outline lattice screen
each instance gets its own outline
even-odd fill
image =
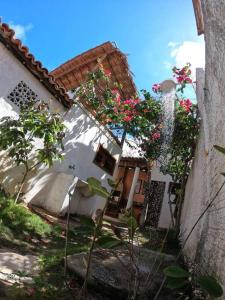
[[[18,83],[18,84],[13,90],[7,97],[7,98],[19,107],[24,106],[22,107],[27,107],[29,103],[35,101],[37,98],[37,94],[31,90],[29,86],[23,81],[22,81]]]

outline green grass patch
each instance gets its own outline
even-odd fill
[[[0,234],[6,235],[10,236],[10,232],[21,234],[22,233],[27,234],[31,236],[39,236],[44,237],[49,235],[52,231],[52,226],[43,221],[40,217],[34,214],[20,204],[15,204],[13,199],[8,199],[5,195],[1,193],[0,196],[0,225],[2,230],[0,230]]]

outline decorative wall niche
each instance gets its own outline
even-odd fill
[[[34,92],[32,90],[24,81],[20,81],[16,87],[14,88],[12,92],[11,91],[7,97],[7,98],[20,108],[23,106],[23,107],[27,107],[29,103],[37,100],[37,94]]]

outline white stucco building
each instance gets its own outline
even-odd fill
[[[0,119],[4,116],[12,116],[17,117],[21,103],[33,99],[46,101],[49,105],[51,111],[59,113],[63,116],[67,131],[64,143],[65,144],[64,159],[62,163],[55,163],[53,167],[49,169],[46,167],[42,166],[37,170],[32,171],[24,187],[24,198],[25,202],[42,207],[56,214],[65,214],[68,203],[68,193],[69,189],[76,190],[73,197],[71,207],[71,212],[74,213],[90,215],[98,209],[103,207],[105,200],[97,196],[91,196],[88,192],[86,182],[87,178],[93,176],[100,180],[105,187],[109,189],[106,179],[112,177],[121,153],[121,147],[118,142],[108,130],[97,122],[90,112],[80,104],[73,106],[71,101],[65,89],[55,81],[54,77],[31,55],[26,47],[22,46],[20,41],[14,38],[14,32],[5,24],[0,24],[0,70],[1,74],[0,81]],[[2,152],[1,155],[1,161],[0,180],[6,191],[12,194],[15,190],[15,186],[20,182],[24,171],[22,166],[18,167],[8,160]]]

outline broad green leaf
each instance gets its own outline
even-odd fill
[[[186,278],[178,278],[168,277],[167,280],[167,287],[171,289],[177,289],[182,287],[190,283],[189,282]]]
[[[81,218],[80,216],[80,221],[82,225],[93,228],[95,227],[95,223],[92,218],[84,216],[82,216]]]
[[[116,182],[113,180],[109,178],[108,177],[107,181],[110,187],[115,187],[116,186]]]
[[[98,239],[98,245],[103,248],[107,248],[109,249],[117,246],[121,244],[122,242],[119,240],[111,236],[103,236]]]
[[[107,181],[110,187],[114,188],[117,187],[117,186],[119,182],[119,180],[115,181],[109,178],[108,177]]]
[[[87,179],[89,190],[90,188],[90,191],[97,195],[98,195],[104,198],[108,198],[110,194],[109,193],[106,188],[102,186],[100,181],[93,177],[91,177]]]
[[[170,266],[168,267],[163,270],[164,274],[168,277],[179,278],[188,278],[190,275],[191,274],[182,268],[178,266]]]
[[[225,148],[222,147],[217,145],[214,145],[214,148],[218,151],[225,155]]]
[[[221,286],[215,278],[211,276],[201,276],[197,278],[196,279],[196,280],[200,287],[204,290],[212,297],[217,298],[222,296],[223,294],[223,290]]]

